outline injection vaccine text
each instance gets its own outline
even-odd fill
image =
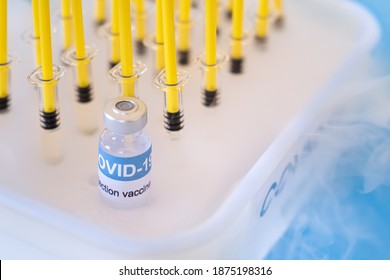
[[[136,191],[121,191],[115,190],[104,184],[99,180],[99,187],[106,193],[111,196],[119,197],[121,196],[125,198],[129,198],[136,197],[139,195],[141,195],[149,189],[151,185],[151,181],[148,181],[148,183],[144,185],[140,188],[135,190]]]

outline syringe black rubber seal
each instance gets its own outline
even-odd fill
[[[77,87],[77,101],[81,103],[87,103],[91,101],[92,101],[92,97],[93,93],[92,88],[89,84],[87,87]]]
[[[109,63],[109,69],[111,69],[116,66],[119,62],[115,62],[111,61]]]
[[[136,42],[135,40],[137,54],[142,55],[144,55],[146,52],[146,47],[143,41],[136,40]]]
[[[243,70],[243,59],[236,59],[232,58],[230,59],[231,63],[231,70],[230,68],[231,73],[237,74],[241,74]]]
[[[184,51],[180,51],[179,49],[178,53],[179,59],[179,63],[182,65],[187,65],[189,64],[190,56],[190,51],[188,50]]]
[[[283,16],[278,16],[274,22],[274,26],[279,29],[283,28],[284,26],[285,20]]]
[[[165,120],[165,128],[169,131],[173,132],[181,130],[184,126],[184,122],[183,113],[182,111],[180,111],[173,113],[167,112],[164,114]]]
[[[229,10],[225,12],[226,17],[229,19],[233,18],[232,17],[232,12],[233,11]]]
[[[212,107],[218,105],[218,91],[216,90],[212,91],[204,90],[204,96],[203,105],[205,105],[207,107]]]
[[[105,24],[106,22],[105,18],[104,20],[96,20],[95,22],[95,26],[98,27],[99,27]]]
[[[0,98],[0,111],[6,111],[9,107],[10,103],[10,99],[9,96],[5,96],[7,97]]]
[[[52,112],[45,112],[41,111],[40,114],[41,127],[46,130],[49,130],[57,128],[60,124],[60,121],[59,112],[56,110]]]
[[[255,39],[258,44],[265,44],[267,41],[267,37],[265,36],[255,36]]]

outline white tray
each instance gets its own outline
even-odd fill
[[[276,188],[288,163],[302,157],[303,143],[297,141],[324,102],[330,99],[336,87],[348,76],[349,70],[368,54],[379,36],[379,30],[375,21],[367,12],[355,4],[344,1],[297,0],[285,2],[287,21],[283,30],[277,30],[271,26],[269,40],[264,50],[251,41],[245,49],[245,74],[236,76],[228,73],[228,64],[222,72],[221,104],[215,108],[206,108],[201,105],[201,72],[196,64],[182,69],[191,72],[192,78],[184,90],[185,127],[179,141],[172,141],[164,130],[162,123],[163,95],[151,85],[156,74],[152,69],[153,56],[151,51],[144,57],[139,57],[150,69],[141,79],[139,85],[140,98],[148,104],[149,120],[147,128],[153,140],[153,177],[150,200],[144,207],[126,211],[111,208],[102,202],[97,185],[97,144],[98,134],[84,135],[77,130],[73,107],[74,95],[70,70],[59,83],[59,89],[65,157],[59,165],[52,166],[43,162],[40,152],[37,94],[25,79],[33,71],[32,46],[24,42],[21,35],[31,25],[30,6],[26,1],[12,1],[10,8],[11,49],[19,53],[22,61],[13,68],[12,112],[0,116],[1,137],[0,142],[0,236],[1,258],[261,258],[287,227],[291,217],[305,197],[305,190],[297,197],[298,184],[292,183],[275,197]],[[118,87],[107,79],[108,53],[106,39],[97,37],[92,24],[92,1],[84,1],[87,41],[96,45],[101,51],[93,62],[93,75],[97,108],[96,115],[101,130],[102,106],[106,100],[118,93]],[[198,13],[193,35],[194,53],[202,51],[202,16]],[[60,63],[60,32],[53,34],[55,62]],[[248,18],[252,16],[256,1],[248,1],[246,5]],[[229,32],[228,22],[223,19],[222,38]],[[228,53],[226,41],[220,37],[221,49]]]

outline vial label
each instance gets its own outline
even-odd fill
[[[118,157],[107,153],[99,146],[98,162],[99,174],[99,186],[102,194],[105,199],[119,206],[126,206],[136,201],[140,201],[151,185],[150,174],[151,166],[152,168],[151,153],[152,147],[150,146],[148,150],[142,154],[134,157]],[[133,202],[129,202],[130,199]]]

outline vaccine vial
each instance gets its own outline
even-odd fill
[[[151,153],[152,149],[151,140],[147,133],[143,130],[147,122],[147,109],[145,104],[138,99],[131,97],[118,97],[109,101],[104,108],[104,120],[105,128],[100,137],[98,147],[98,161],[99,189],[104,200],[114,207],[119,208],[130,208],[138,206],[144,203],[150,191],[151,183],[151,174],[152,160]]]

